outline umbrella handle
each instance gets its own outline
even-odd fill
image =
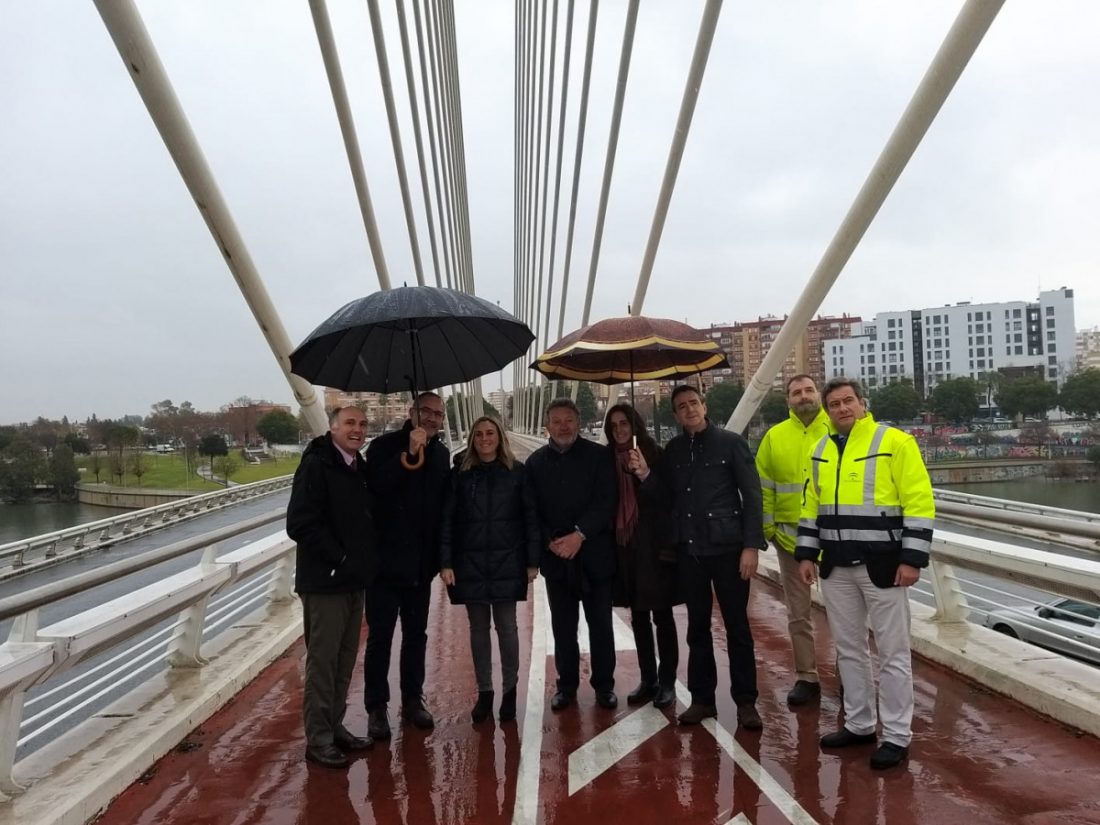
[[[405,469],[410,471],[419,469],[423,466],[425,457],[424,454],[424,446],[418,447],[417,458],[415,462],[410,462],[407,457],[407,452],[402,452],[400,458],[401,464]]]

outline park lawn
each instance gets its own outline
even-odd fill
[[[223,485],[213,483],[193,474],[188,478],[183,456],[174,454],[160,455],[144,454],[145,471],[140,480],[129,471],[123,477],[122,486],[161,489],[205,491],[223,489]],[[79,467],[85,468],[81,474],[81,482],[95,483],[95,476],[88,467],[90,457],[82,456],[76,461]],[[118,478],[110,473],[109,469],[103,469],[100,474],[100,481],[107,484],[119,485]],[[109,463],[105,462],[105,468],[109,468]]]
[[[245,484],[293,474],[300,463],[301,455],[279,457],[277,461],[254,464],[243,464],[231,474],[230,480],[238,484]]]

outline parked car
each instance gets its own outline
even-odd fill
[[[1100,606],[1071,599],[1062,598],[1040,605],[994,609],[985,618],[984,625],[1005,634],[1051,650],[1100,665]]]

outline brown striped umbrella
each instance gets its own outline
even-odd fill
[[[569,334],[554,344],[531,364],[531,368],[553,378],[586,381],[611,385],[642,380],[665,380],[689,376],[711,369],[730,367],[725,355],[720,349],[716,341],[697,329],[675,320],[632,316],[601,320]]]

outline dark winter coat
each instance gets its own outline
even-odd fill
[[[447,589],[453,604],[517,601],[526,599],[528,584],[526,569],[539,565],[538,523],[533,493],[525,478],[525,467],[518,461],[509,469],[497,460],[487,464],[478,463],[467,470],[454,473],[442,517],[440,555],[440,567],[454,570],[455,584]]]
[[[372,496],[368,487],[366,465],[359,455],[355,456],[355,467],[349,466],[333,442],[329,433],[312,440],[305,450],[294,478],[287,514],[287,534],[297,543],[295,585],[297,592],[326,594],[352,592],[366,588],[374,579],[378,564],[377,542],[372,511]]]
[[[429,582],[439,572],[438,553],[440,519],[450,471],[450,454],[437,435],[425,446],[425,462],[418,470],[408,470],[401,465],[400,458],[407,450],[412,424],[407,420],[403,428],[377,437],[371,441],[366,454],[368,480],[374,497],[374,516],[379,538],[379,561],[378,584],[393,587],[409,587]]]
[[[613,465],[607,447],[579,437],[567,451],[561,452],[551,444],[539,448],[526,461],[526,470],[533,489],[539,518],[541,571],[546,578],[559,580],[570,578],[579,560],[579,570],[591,582],[607,581],[615,576],[616,560],[613,521],[617,499],[617,491]],[[549,550],[550,539],[572,532],[576,527],[586,537],[576,558],[567,562]]]
[[[694,555],[718,555],[729,552],[738,552],[744,547],[765,549],[761,485],[753,456],[744,437],[710,423],[697,434],[681,433],[668,443],[658,467],[646,481],[646,485],[659,484],[666,501],[671,502],[673,539],[679,550]]]
[[[617,544],[618,567],[613,595],[614,605],[644,611],[663,609],[682,603],[677,584],[676,552],[672,542],[672,524],[668,508],[657,487],[643,485],[634,478],[633,483],[638,505],[638,521],[632,536],[625,546]],[[647,452],[646,459],[655,465],[659,462],[660,449],[656,448],[652,455]],[[616,472],[622,472],[615,455],[612,450],[612,462]]]

